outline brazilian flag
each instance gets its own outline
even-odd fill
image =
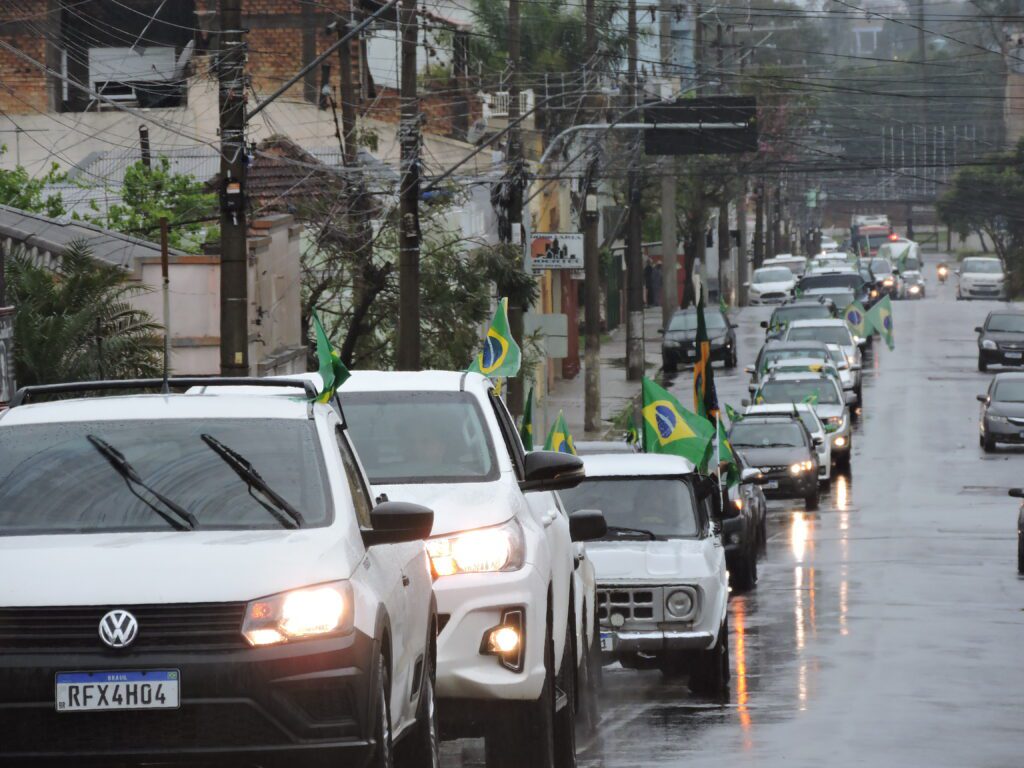
[[[889,350],[893,350],[895,345],[894,340],[894,327],[891,301],[889,296],[885,296],[882,300],[875,304],[867,314],[867,319],[883,338]]]
[[[514,377],[519,371],[521,363],[521,350],[514,340],[510,329],[507,312],[507,298],[502,298],[499,304],[485,338],[482,351],[476,356],[468,368],[469,372],[478,372],[490,377]]]
[[[560,410],[559,414],[548,435],[545,445],[545,450],[571,454],[576,455],[576,451],[575,446],[564,416],[564,412]]]
[[[644,444],[646,452],[677,455],[687,459],[700,469],[705,472],[715,431],[714,425],[706,419],[685,409],[678,400],[667,391],[645,376],[642,382]]]
[[[724,406],[726,414],[729,420],[730,424],[734,424],[742,419],[743,415],[738,412],[730,405],[726,403]]]
[[[707,331],[704,312],[705,306],[702,294],[697,307],[697,327],[695,341],[697,354],[694,369],[694,409],[698,415],[706,419],[714,419],[719,409],[714,382],[710,341]]]
[[[868,319],[867,312],[860,302],[854,301],[843,310],[843,316],[850,330],[858,337],[865,338],[870,334],[871,328]]]
[[[723,423],[719,420],[717,437],[718,443],[718,450],[719,466],[723,463],[728,464],[725,470],[726,484],[728,488],[738,484],[740,480],[739,468],[732,449],[726,434]]]
[[[318,317],[315,313],[313,317],[317,354],[319,366],[318,370],[323,384],[323,389],[320,395],[316,398],[316,402],[323,403],[329,402],[336,391],[351,375],[331,343]]]
[[[525,452],[534,450],[532,413],[534,400],[534,392],[532,387],[526,401],[519,432]]]

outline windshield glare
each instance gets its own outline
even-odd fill
[[[738,422],[732,429],[730,433],[730,441],[734,447],[801,447],[806,445],[801,427],[796,423],[780,419],[776,422],[754,423],[746,421]]]
[[[847,272],[833,274],[818,274],[806,276],[800,281],[800,288],[805,291],[817,288],[847,288],[854,291],[859,290],[864,280],[858,274]]]
[[[827,344],[834,344],[842,346],[852,346],[852,340],[848,329],[842,326],[831,325],[829,326],[791,327],[787,333],[787,340],[794,341],[804,341],[811,340],[820,341]]]
[[[602,511],[609,527],[639,528],[649,531],[660,538],[677,537],[697,537],[699,528],[693,496],[687,483],[680,479],[640,477],[623,479],[605,478],[588,479],[575,488],[558,492],[569,514],[582,509],[596,509]],[[609,532],[608,539],[618,538],[614,532]]]
[[[786,282],[793,280],[794,273],[787,268],[783,267],[770,267],[755,270],[752,281],[753,283],[761,283]]]
[[[988,331],[1005,332],[1024,333],[1024,314],[999,314],[990,316],[986,328]]]
[[[891,274],[893,270],[891,263],[883,259],[874,259],[869,262],[869,269],[876,275],[884,275]]]
[[[669,328],[672,331],[695,331],[697,327],[697,315],[695,311],[689,311],[687,312],[680,312],[673,315]],[[719,330],[727,327],[726,319],[719,310],[705,311],[705,319],[706,327],[710,330]]]
[[[979,259],[969,258],[964,260],[962,268],[962,273],[973,273],[998,274],[1003,272],[1001,264],[997,259]]]
[[[1024,380],[1017,379],[998,381],[992,398],[994,402],[1011,402],[1015,403],[1024,402]]]
[[[805,380],[783,381],[776,380],[765,383],[758,393],[757,402],[762,403],[798,403],[807,402],[813,404],[837,405],[841,402],[834,385],[830,386],[830,382],[821,380]]]
[[[480,409],[472,394],[465,392],[444,392],[393,391],[377,393],[355,392],[344,394],[343,407],[349,430],[371,482],[377,484],[476,482],[492,480],[498,478],[498,467],[493,446]]]
[[[130,486],[95,447],[89,436],[119,451],[145,484],[195,517],[198,530],[245,530],[281,528],[279,521],[249,493],[248,485],[206,445],[202,437],[207,434],[248,460],[270,488],[301,513],[305,527],[320,527],[330,523],[327,483],[315,424],[305,419],[170,419],[160,421],[157,429],[152,421],[99,421],[0,427],[0,535],[174,531],[158,513],[132,493],[132,489],[163,510],[161,502],[137,485]]]

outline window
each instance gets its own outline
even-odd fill
[[[738,422],[731,430],[729,438],[732,445],[738,448],[799,447],[806,445],[802,427],[796,421],[785,421],[781,419],[776,421],[758,423],[745,420]]]
[[[362,474],[356,461],[344,430],[337,426],[335,435],[344,471],[349,487],[357,519],[361,528],[372,528],[370,513],[373,505],[370,493],[363,481]]]
[[[834,383],[830,380],[807,379],[809,380],[780,380],[770,381],[763,385],[757,396],[757,403],[800,403],[805,402],[813,404],[838,405],[843,403]]]
[[[820,341],[826,344],[832,344],[842,346],[852,346],[853,342],[849,331],[845,326],[829,325],[827,326],[811,326],[789,327],[786,337],[786,341]]]
[[[694,499],[689,485],[681,479],[648,477],[636,478],[615,478],[603,477],[584,480],[578,487],[558,492],[566,508],[570,513],[583,509],[596,509],[602,511],[609,527],[608,539],[617,539],[631,528],[649,532],[659,538],[696,538],[700,530]]]

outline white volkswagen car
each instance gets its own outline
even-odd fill
[[[0,757],[14,765],[241,763],[284,768],[299,765],[433,766],[438,756],[433,682],[437,616],[425,546],[434,518],[429,509],[395,502],[375,504],[337,408],[311,402],[316,393],[307,382],[272,382],[283,398],[233,393],[232,383],[254,389],[268,380],[171,379],[171,388],[200,387],[186,394],[128,394],[148,387],[159,391],[162,382],[95,382],[23,389],[0,417],[0,727]],[[41,402],[47,393],[78,398]],[[109,397],[88,396],[100,389],[116,391]]]
[[[773,266],[755,269],[747,286],[748,290],[748,300],[751,305],[758,305],[779,304],[794,295],[797,277],[787,266]]]
[[[604,520],[597,514],[566,515],[553,491],[574,487],[583,477],[582,460],[569,454],[540,451],[525,453],[514,423],[490,380],[477,373],[435,371],[415,372],[370,372],[355,372],[340,390],[344,413],[376,494],[395,500],[434,505],[434,534],[427,544],[436,577],[435,590],[439,614],[437,689],[443,737],[485,736],[487,768],[549,767],[575,764],[575,696],[593,638],[594,597],[576,580],[577,541],[604,534]]]
[[[1006,275],[1001,259],[993,257],[968,257],[963,260],[956,273],[959,277],[957,292],[957,299],[991,298],[996,299],[1003,299],[1007,298],[1006,287]]]
[[[720,695],[728,689],[729,669],[727,600],[728,584],[724,550],[714,518],[715,480],[695,474],[693,465],[681,457],[647,454],[627,455],[616,454],[584,456],[587,478],[577,487],[560,494],[571,514],[600,509],[607,523],[607,536],[586,546],[596,568],[601,646],[608,660],[617,660],[629,668],[658,667],[668,677],[689,673],[691,689],[701,694]]]

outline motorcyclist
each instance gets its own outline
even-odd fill
[[[940,283],[944,283],[948,276],[949,271],[948,267],[944,262],[940,262],[937,266],[937,273],[938,279]]]

